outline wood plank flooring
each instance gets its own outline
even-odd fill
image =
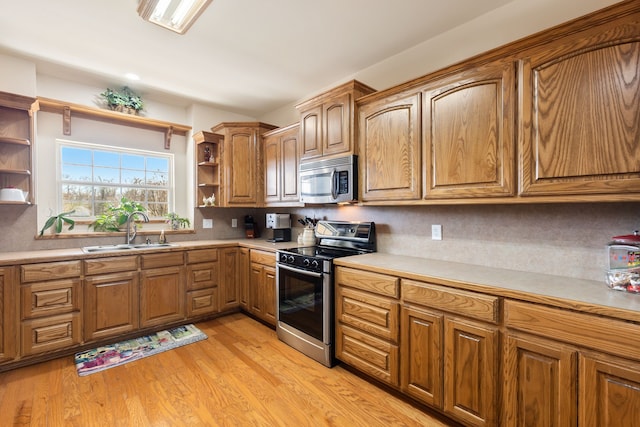
[[[340,366],[329,369],[310,359],[278,340],[274,331],[243,314],[235,314],[197,324],[210,338],[205,340],[84,377],[77,376],[72,356],[0,373],[0,426],[83,426],[364,426],[448,426],[452,424],[437,418],[386,392]]]

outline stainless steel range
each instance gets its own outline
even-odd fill
[[[376,251],[375,224],[370,222],[320,221],[316,225],[315,233],[319,245],[293,248],[277,251],[276,281],[277,285],[277,320],[276,329],[279,339],[328,367],[334,365],[334,298],[333,259],[341,257],[372,252]]]

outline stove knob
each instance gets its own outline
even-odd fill
[[[303,261],[303,265],[306,267],[308,267],[310,264],[311,263],[309,259],[307,258],[306,257]]]
[[[280,259],[281,262],[286,262],[287,260],[287,255],[285,254],[281,254]]]
[[[314,268],[318,268],[319,266],[319,264],[317,260],[314,260],[311,262],[311,266]]]
[[[287,257],[287,261],[290,263],[294,263],[294,256],[290,255]]]

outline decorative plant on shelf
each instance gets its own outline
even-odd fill
[[[187,218],[179,216],[176,212],[166,213],[165,217],[167,218],[166,223],[170,224],[172,230],[177,230],[181,228],[186,228],[190,226],[190,220]]]
[[[103,92],[100,95],[105,101],[109,109],[122,112],[127,112],[131,114],[137,114],[144,108],[144,104],[142,98],[126,86],[119,91],[108,88]]]
[[[125,197],[122,197],[118,206],[109,204],[103,214],[97,215],[95,221],[89,225],[89,228],[93,228],[95,232],[102,231],[121,231],[121,227],[125,225],[129,216],[135,212],[146,212],[146,208],[140,203],[132,201]]]
[[[71,211],[60,213],[57,215],[52,215],[48,218],[43,227],[40,231],[39,236],[43,236],[44,231],[52,227],[55,233],[58,234],[62,232],[64,224],[68,225],[68,229],[69,231],[73,230],[75,225],[75,221],[67,216],[72,214],[76,211],[71,209]]]

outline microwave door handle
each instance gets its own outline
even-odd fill
[[[338,183],[336,177],[337,179],[336,169],[333,169],[331,175],[331,193],[333,200],[337,199],[338,193]]]

